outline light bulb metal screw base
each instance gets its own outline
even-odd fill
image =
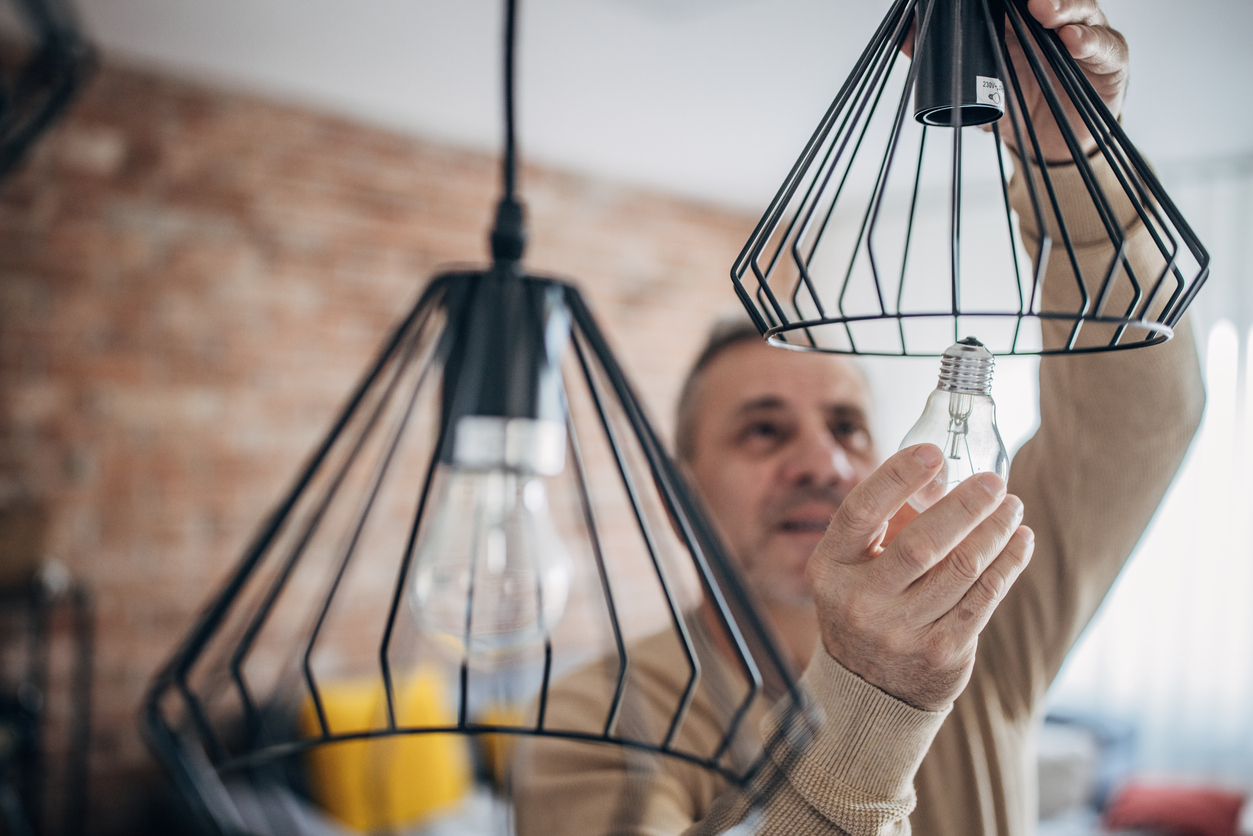
[[[994,366],[994,357],[980,341],[972,337],[967,337],[947,349],[942,356],[938,384],[940,390],[952,393],[976,395],[990,395],[992,377]]]

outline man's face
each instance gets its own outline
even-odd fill
[[[687,464],[698,489],[752,589],[769,605],[803,607],[812,601],[804,576],[805,566],[837,508],[852,487],[872,472],[878,460],[870,430],[870,395],[864,377],[849,359],[773,348],[756,341],[744,341],[725,349],[704,368],[695,391],[692,458]]]

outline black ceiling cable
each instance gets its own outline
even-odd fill
[[[519,262],[525,249],[526,237],[524,210],[516,195],[517,170],[515,124],[515,104],[516,88],[515,57],[517,4],[516,0],[506,0],[504,35],[504,146],[502,158],[502,195],[498,204],[494,227],[491,234],[491,248],[493,259],[498,263]]]

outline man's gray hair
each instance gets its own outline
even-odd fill
[[[762,335],[754,324],[742,314],[722,316],[712,324],[704,346],[688,372],[681,390],[676,410],[675,455],[679,462],[690,462],[695,453],[696,389],[701,373],[721,353],[738,344],[750,341],[762,341]]]
[[[705,344],[688,373],[681,390],[676,410],[675,457],[678,462],[691,462],[695,455],[698,386],[703,371],[715,358],[728,349],[745,342],[764,342],[762,335],[754,324],[741,313],[724,315],[713,323]],[[848,357],[852,362],[851,367],[866,381],[867,389],[871,389],[870,382],[865,370],[856,357]]]

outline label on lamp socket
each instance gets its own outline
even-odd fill
[[[494,416],[465,415],[459,419],[455,428],[453,460],[458,466],[474,468],[514,468],[543,475],[554,475],[561,472],[564,466],[566,437],[565,426],[558,421]]]
[[[1003,83],[1000,79],[992,77],[976,76],[976,92],[978,104],[987,105],[1003,110],[1005,97]]]

